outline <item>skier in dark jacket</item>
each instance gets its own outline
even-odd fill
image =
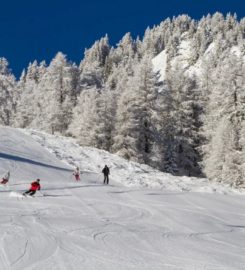
[[[104,175],[104,184],[108,184],[109,182],[109,177],[110,171],[107,165],[105,165],[105,166],[102,171],[102,172]]]
[[[24,196],[28,194],[28,195],[33,196],[36,192],[36,191],[41,189],[40,182],[39,184],[40,180],[41,179],[37,179],[37,180],[31,183],[31,186],[29,190],[23,193]]]

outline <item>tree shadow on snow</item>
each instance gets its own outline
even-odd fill
[[[69,189],[67,190],[72,189],[77,189],[89,187],[94,187],[105,186],[100,184],[96,184],[90,185],[92,184],[86,184],[88,185],[83,185],[69,186],[57,187],[43,188],[41,189],[46,191],[51,190],[64,190]]]
[[[45,163],[40,162],[25,158],[17,156],[4,153],[0,153],[0,158],[2,158],[16,161],[20,162],[27,163],[35,165],[41,166],[58,170],[70,172],[73,170],[65,168],[64,168],[47,164]]]
[[[106,193],[117,194],[125,194],[133,192],[136,192],[140,190],[138,189],[136,190],[126,190],[114,191],[110,191]]]
[[[41,197],[70,197],[73,195],[64,195],[50,194],[45,194]]]
[[[179,195],[184,195],[185,193],[189,193],[187,192],[171,192],[167,193],[147,193],[144,195],[159,196],[164,196]]]
[[[227,225],[228,227],[233,228],[241,229],[245,229],[245,225]]]
[[[104,187],[109,185],[99,184],[86,184],[88,185],[83,185],[69,186],[53,187],[49,187],[45,188],[44,186],[41,190],[42,191],[47,191],[58,190],[62,190],[77,189],[91,187]],[[0,193],[9,193],[12,191],[10,190],[4,190],[0,189]],[[13,190],[16,192],[20,192],[22,193],[27,190],[26,189],[24,189],[19,190]],[[59,196],[69,196],[67,195],[56,195]],[[50,196],[48,195],[43,195],[46,196]],[[41,195],[40,197],[42,197]]]

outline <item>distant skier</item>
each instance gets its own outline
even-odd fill
[[[75,180],[77,181],[80,181],[80,172],[79,167],[76,167],[75,172],[74,170],[73,175],[75,176]]]
[[[2,181],[0,183],[5,185],[6,184],[9,182],[10,176],[10,171],[7,171],[5,175],[2,177]]]
[[[107,165],[105,165],[105,166],[102,171],[102,172],[104,175],[104,184],[109,184],[109,177],[110,171]]]
[[[40,182],[39,184],[40,180],[41,179],[37,179],[37,180],[31,183],[31,186],[29,190],[23,193],[24,196],[28,194],[28,195],[33,196],[36,192],[36,191],[41,189]]]

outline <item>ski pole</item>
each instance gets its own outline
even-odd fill
[[[44,197],[45,196],[39,189],[39,193]]]

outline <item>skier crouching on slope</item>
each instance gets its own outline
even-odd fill
[[[10,171],[7,171],[5,175],[3,177],[1,183],[0,181],[1,184],[5,184],[9,182],[10,176]]]
[[[28,195],[33,196],[36,192],[36,191],[41,189],[40,182],[39,184],[40,180],[41,179],[37,179],[37,180],[31,183],[31,186],[29,190],[23,193],[24,196],[28,194]]]
[[[110,171],[107,165],[105,165],[105,166],[102,171],[102,172],[104,175],[104,184],[108,184],[109,182],[109,177]]]

